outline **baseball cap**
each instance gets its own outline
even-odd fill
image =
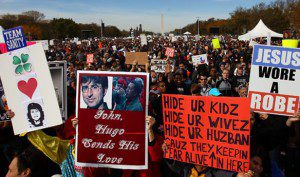
[[[209,96],[217,96],[221,95],[221,94],[217,88],[212,88],[209,92]]]

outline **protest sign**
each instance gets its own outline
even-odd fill
[[[58,103],[62,117],[64,121],[68,118],[67,111],[67,62],[65,61],[55,61],[53,62],[48,62],[48,64],[54,87]]]
[[[0,80],[0,122],[5,121],[11,120],[7,117],[6,112],[8,110],[7,103],[4,90],[1,80],[1,77]]]
[[[132,64],[134,60],[135,61],[138,62],[138,65],[145,65],[148,61],[148,53],[146,52],[126,52],[126,59],[125,63],[128,64]]]
[[[148,83],[149,75],[145,73],[111,72],[79,71],[77,74],[77,92],[76,111],[78,119],[77,135],[76,140],[76,165],[84,167],[103,167],[125,169],[147,169],[148,157],[147,143],[148,141],[145,118],[148,106]],[[88,96],[93,93],[93,97]],[[132,90],[133,87],[137,89]],[[95,85],[99,87],[97,89]]]
[[[113,45],[112,48],[115,52],[117,49],[116,45]]]
[[[174,69],[175,62],[172,60],[170,60],[166,61],[168,60],[158,59],[152,59],[151,62],[151,71],[155,71],[157,73],[164,73],[166,69],[167,63],[169,62],[171,68],[170,69],[173,73]]]
[[[196,42],[200,40],[200,36],[199,35],[195,35],[195,40]]]
[[[214,38],[216,39],[212,39],[212,41],[213,49],[217,49],[220,48],[220,43],[218,38]]]
[[[99,42],[98,44],[98,48],[101,49],[103,48],[102,42]]]
[[[297,48],[298,46],[298,42],[300,42],[296,39],[283,39],[282,42],[282,46],[284,47]]]
[[[147,45],[147,38],[145,34],[140,34],[141,46]]]
[[[198,55],[192,56],[192,61],[194,66],[202,64],[208,64],[207,54],[201,54],[203,55]]]
[[[188,36],[184,35],[186,36],[183,36],[184,40],[184,42],[187,42],[188,40]]]
[[[8,106],[15,112],[15,116],[12,120],[13,129],[15,134],[19,134],[46,128],[58,125],[62,123],[62,120],[54,89],[46,59],[44,51],[41,44],[36,44],[22,48],[12,51],[12,52],[0,55],[0,66],[3,66],[0,71],[0,75],[4,88]]]
[[[173,48],[167,47],[166,50],[165,55],[169,57],[174,57],[175,49]]]
[[[177,40],[177,38],[175,37],[171,37],[171,42],[176,42]]]
[[[300,90],[294,88],[299,88],[300,84],[300,76],[299,71],[300,67],[299,63],[300,49],[287,48],[274,46],[254,45],[250,79],[249,92],[249,96],[251,99],[251,108],[256,112],[268,113],[282,115],[293,115],[298,111]]]
[[[36,40],[38,41],[32,41],[34,42],[43,44],[42,45],[44,50],[49,50],[49,45],[48,40]]]
[[[87,54],[86,59],[86,61],[87,65],[88,65],[94,62],[94,54]]]
[[[246,172],[249,170],[250,156],[250,112],[249,99],[245,98],[224,97],[196,96],[170,95],[163,95],[162,100],[163,109],[164,129],[165,141],[168,148],[164,158],[172,159],[178,161],[205,166],[238,172]]]
[[[52,46],[54,45],[54,39],[50,40],[49,41],[49,45]]]
[[[22,27],[15,27],[17,28],[8,29],[3,31],[3,35],[6,46],[8,51],[12,51],[26,46],[26,41],[24,33]]]

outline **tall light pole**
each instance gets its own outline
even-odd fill
[[[199,37],[199,17],[195,17],[197,18],[197,23],[198,35]]]

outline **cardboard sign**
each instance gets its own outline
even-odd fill
[[[49,45],[48,40],[38,40],[33,42],[40,43],[41,43],[43,47],[44,50],[49,50]]]
[[[250,114],[249,99],[245,98],[226,97],[194,96],[172,95],[163,95],[162,99],[163,103],[164,134],[166,143],[168,150],[165,154],[165,158],[183,162],[238,172],[248,172],[250,164]]]
[[[203,55],[198,55],[192,56],[192,61],[194,66],[202,64],[208,64],[207,54],[201,54]]]
[[[148,53],[146,52],[126,52],[126,59],[125,63],[127,64],[131,64],[134,62],[132,61],[137,61],[138,63],[138,65],[145,65],[148,61]]]
[[[220,43],[218,38],[214,38],[216,39],[212,39],[212,41],[213,49],[217,49],[220,48]]]
[[[1,81],[1,77],[0,80],[0,122],[4,121],[8,121],[11,120],[7,117],[6,112],[8,110],[7,101],[5,95],[4,89]]]
[[[44,51],[41,44],[35,44],[30,46],[15,50],[9,53],[0,55],[0,65],[1,67],[0,74],[5,92],[7,101],[9,108],[15,112],[15,116],[12,120],[13,129],[15,134],[19,134],[46,128],[62,124],[62,120],[51,77]]]
[[[174,57],[175,49],[173,48],[167,47],[166,49],[165,56]]]
[[[295,89],[300,87],[300,75],[299,73],[300,67],[299,63],[300,49],[287,48],[274,46],[254,45],[250,79],[249,92],[249,96],[251,99],[251,108],[256,112],[268,113],[282,115],[293,115],[298,112],[300,89]]]
[[[86,58],[86,62],[88,65],[94,62],[94,54],[87,54]]]
[[[48,62],[48,64],[51,76],[53,83],[56,96],[57,100],[60,110],[62,117],[64,121],[68,118],[67,111],[67,67],[67,62],[65,61],[55,61],[53,62]]]
[[[27,46],[25,36],[22,27],[18,27],[14,28],[6,30],[3,31],[3,35],[6,46],[8,51],[12,51],[23,47]]]
[[[77,72],[77,92],[76,111],[78,119],[77,135],[76,140],[76,165],[84,167],[103,167],[123,169],[147,169],[148,164],[148,143],[148,137],[146,129],[146,125],[145,116],[147,115],[148,101],[148,85],[149,73],[143,73],[109,72],[84,71]],[[133,94],[131,90],[132,87],[137,88]],[[92,98],[89,94],[93,94]]]
[[[282,45],[283,47],[296,48],[298,47],[298,42],[300,42],[296,39],[283,39],[282,41]]]
[[[140,34],[141,46],[147,45],[147,38],[145,34]]]
[[[171,69],[172,73],[174,71],[174,67],[175,63],[173,60],[169,60],[169,61],[161,59],[152,59],[151,62],[151,70],[156,72],[157,73],[164,73],[166,69],[167,63],[169,62]]]

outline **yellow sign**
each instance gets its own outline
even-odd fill
[[[213,48],[216,49],[220,48],[220,43],[218,38],[214,38],[216,39],[212,39]]]
[[[282,45],[283,47],[296,48],[298,47],[298,42],[300,42],[296,39],[283,39],[282,41]]]

